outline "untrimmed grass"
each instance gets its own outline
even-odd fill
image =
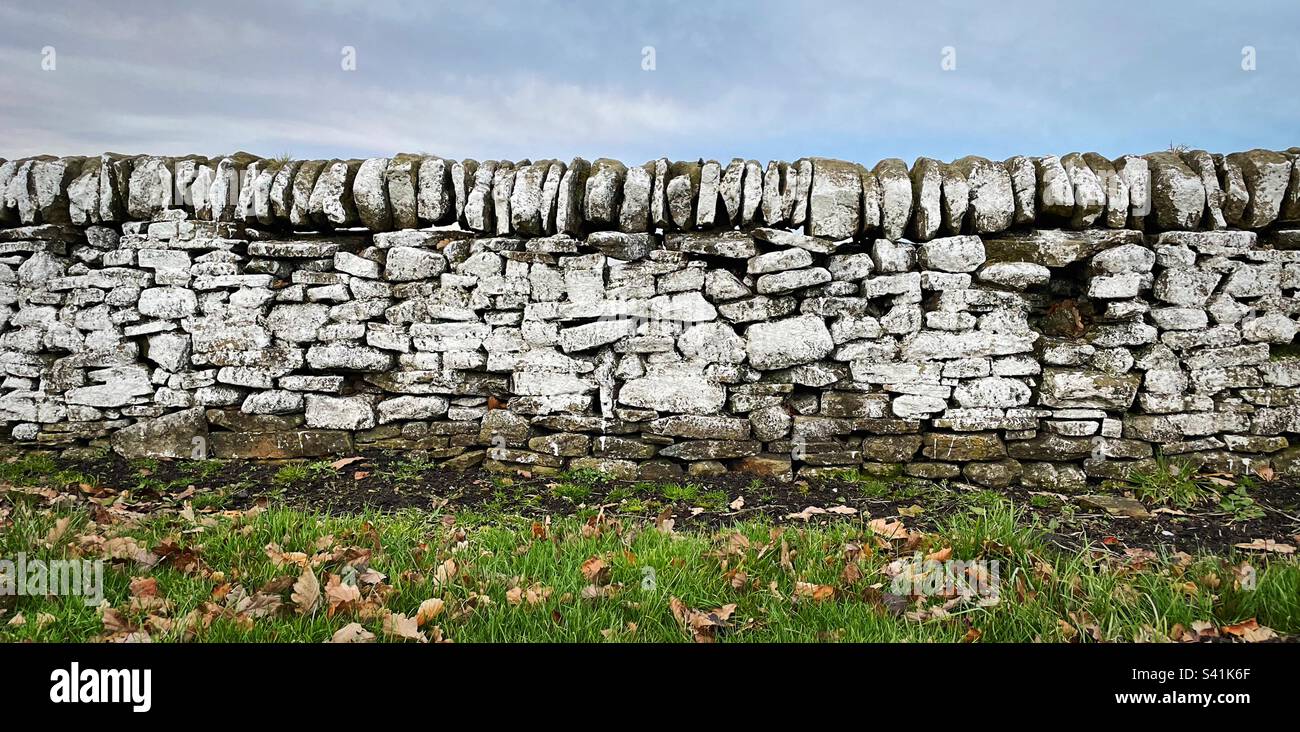
[[[469,641],[690,641],[695,634],[678,620],[717,610],[702,634],[725,642],[908,641],[1125,641],[1182,638],[1195,622],[1216,628],[1252,619],[1282,634],[1300,634],[1300,563],[1283,557],[1158,555],[1140,550],[1123,553],[1095,546],[1066,552],[1051,544],[1045,530],[1005,500],[981,494],[969,509],[953,513],[927,535],[858,515],[793,526],[752,519],[717,531],[675,531],[657,522],[619,522],[598,514],[539,522],[509,515],[444,517],[423,510],[328,517],[282,507],[224,512],[165,511],[108,525],[94,524],[87,510],[61,503],[48,506],[11,491],[9,525],[0,530],[0,556],[54,559],[117,557],[105,563],[104,604],[96,608],[70,596],[0,597],[0,641],[82,641],[147,636],[154,640],[323,642],[352,622],[381,640],[401,640],[389,612],[413,619],[427,599],[442,600],[441,612],[417,630],[422,637]],[[997,603],[895,595],[891,576],[920,556],[996,563],[999,592]],[[293,587],[308,567],[322,596],[307,609]],[[356,600],[331,604],[330,585],[340,594]],[[564,485],[583,485],[591,476],[565,477]],[[150,554],[136,562],[132,545]]]

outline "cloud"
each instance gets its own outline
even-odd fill
[[[790,159],[815,154],[872,162],[882,157],[1034,154],[1092,148],[1111,155],[1162,148],[1173,142],[1212,149],[1292,146],[1300,99],[1290,89],[1300,61],[1286,30],[1300,21],[1300,6],[1283,2],[1201,7],[1171,0],[1143,3],[1114,1],[1056,9],[1031,0],[1009,2],[994,12],[947,0],[875,9],[851,2],[621,3],[583,6],[557,2],[460,4],[399,2],[255,3],[242,1],[177,9],[159,0],[121,6],[83,0],[49,0],[29,8],[0,7],[0,156],[96,153],[102,151],[221,154],[238,148],[265,155],[355,157],[421,150],[453,157],[531,159],[609,156],[635,163],[657,157]],[[1246,73],[1238,67],[1243,44],[1259,48],[1260,70]],[[45,44],[58,49],[58,71],[41,71],[39,52]],[[340,69],[340,48],[357,49],[357,71]],[[641,69],[641,48],[655,46],[657,69]],[[957,70],[940,70],[941,50],[955,48]]]

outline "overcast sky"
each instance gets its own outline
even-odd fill
[[[207,3],[10,0],[0,7],[0,157],[104,152],[216,155],[242,149],[262,156],[365,157],[411,152],[486,159],[613,157],[632,164],[659,157],[788,159],[815,154],[870,163],[885,157],[990,157],[1095,150],[1112,157],[1181,145],[1221,152],[1300,145],[1300,3],[1293,0],[1144,0],[878,3],[801,0],[547,2],[224,1]],[[1256,70],[1242,70],[1244,46],[1254,47]],[[355,48],[356,71],[343,71],[344,47]],[[946,46],[956,69],[942,70]],[[653,48],[653,70],[645,70],[647,46]]]

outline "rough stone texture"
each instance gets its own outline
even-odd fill
[[[1294,155],[1259,150],[1216,157],[1200,150],[1107,160],[1093,153],[990,161],[883,161],[872,168],[818,157],[787,163],[731,159],[726,165],[662,160],[631,168],[615,161],[451,161],[409,154],[363,161],[267,161],[243,153],[220,159],[116,156],[0,161],[0,422],[9,441],[55,447],[108,446],[125,455],[185,458],[204,435],[211,456],[277,458],[344,454],[363,444],[423,449],[457,467],[483,460],[498,468],[592,468],[629,476],[704,474],[736,469],[789,479],[807,469],[909,462],[907,474],[957,478],[995,488],[1018,482],[1048,491],[1080,491],[1088,476],[1116,476],[1160,450],[1239,469],[1248,463],[1294,474],[1300,403],[1300,360],[1291,355],[1300,326],[1300,255]]]

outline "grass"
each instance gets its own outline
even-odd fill
[[[412,619],[431,597],[442,601],[442,612],[418,631],[458,641],[690,641],[673,611],[674,598],[691,610],[735,609],[716,636],[727,642],[897,641],[986,642],[1160,639],[1203,621],[1220,627],[1253,618],[1281,633],[1300,633],[1300,564],[1288,558],[1118,554],[1093,547],[1062,553],[1046,540],[1044,529],[1004,499],[979,495],[975,508],[948,515],[934,531],[891,541],[877,537],[878,526],[862,515],[785,528],[758,518],[719,531],[663,532],[651,523],[557,517],[543,523],[512,516],[457,515],[455,523],[425,511],[327,516],[277,506],[240,512],[162,511],[111,525],[94,524],[86,511],[60,502],[41,507],[33,497],[9,492],[11,525],[0,534],[0,556],[50,559],[97,558],[105,541],[128,536],[142,549],[169,557],[150,567],[122,558],[106,565],[104,598],[110,611],[88,606],[77,596],[0,597],[0,641],[84,641],[145,631],[154,640],[321,642],[354,621],[381,640],[400,640],[384,628],[390,611]],[[1001,590],[998,604],[959,603],[937,611],[943,599],[893,597],[890,572],[916,554],[998,563]],[[324,593],[308,612],[295,606],[293,584],[302,577],[306,564]],[[331,606],[324,588],[332,583],[359,599]],[[594,558],[606,566],[596,584],[584,570]],[[592,476],[566,476],[565,486],[589,484]]]
[[[304,484],[320,477],[332,475],[336,472],[329,461],[318,461],[314,462],[296,462],[285,465],[277,471],[272,480],[275,485],[282,487]]]
[[[1138,499],[1152,504],[1182,508],[1190,508],[1206,502],[1217,495],[1204,476],[1200,475],[1198,466],[1185,461],[1158,456],[1151,470],[1133,470],[1127,480],[1128,485]]]

